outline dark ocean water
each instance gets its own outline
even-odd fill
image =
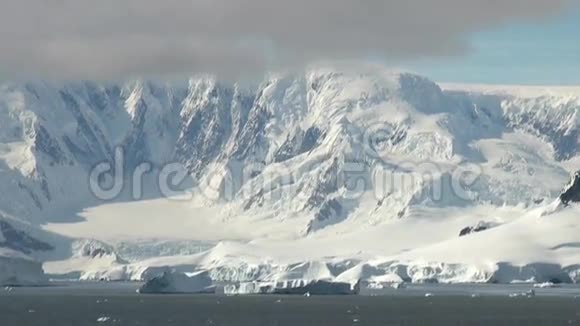
[[[538,290],[538,296],[531,298],[509,298],[508,292],[521,291],[523,287],[506,288],[496,287],[464,287],[426,286],[394,291],[387,291],[378,296],[323,296],[319,297],[283,296],[246,296],[228,297],[216,295],[136,295],[134,284],[115,284],[111,285],[79,285],[44,288],[18,288],[10,290],[0,290],[0,326],[43,325],[55,326],[62,325],[233,325],[247,326],[268,325],[300,326],[305,325],[480,325],[580,325],[580,300],[576,295],[578,288],[567,288],[556,290]],[[473,297],[467,294],[478,292],[482,297]],[[432,293],[433,297],[425,297],[425,291]]]

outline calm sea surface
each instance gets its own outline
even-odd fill
[[[217,295],[140,295],[135,292],[137,284],[61,284],[53,287],[0,289],[0,326],[45,325],[53,326],[64,325],[80,326],[85,325],[238,325],[242,326],[273,325],[330,325],[509,325],[580,325],[580,287],[568,286],[555,289],[536,289],[536,296],[531,298],[510,298],[508,294],[524,292],[532,288],[528,285],[509,286],[491,285],[462,285],[452,286],[434,285],[412,286],[406,289],[374,291],[360,296],[323,296],[319,297],[281,296],[248,296],[228,297]],[[426,292],[433,296],[426,297]]]

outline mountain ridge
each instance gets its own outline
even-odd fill
[[[120,172],[123,186],[113,197],[115,202],[162,198],[164,194],[159,179],[167,167],[179,167],[174,172],[190,175],[172,194],[186,194],[191,201],[191,218],[206,218],[197,216],[195,206],[215,207],[220,213],[210,219],[247,227],[276,224],[281,237],[313,238],[354,225],[350,232],[386,225],[402,219],[410,219],[423,210],[470,210],[481,206],[534,208],[558,196],[578,156],[580,96],[564,97],[549,95],[526,97],[445,89],[421,76],[384,70],[345,71],[329,69],[315,69],[299,75],[272,75],[253,89],[222,82],[210,76],[196,77],[183,84],[141,81],[106,85],[84,82],[56,86],[45,83],[7,84],[0,86],[0,190],[0,210],[38,228],[51,224],[71,224],[66,206],[74,206],[74,213],[81,215],[84,209],[110,203],[94,193],[95,179],[99,188],[113,187]],[[90,175],[101,162],[114,168],[92,180]],[[140,166],[149,168],[141,184],[133,177]],[[69,246],[72,239],[61,239],[50,245]],[[123,161],[118,165],[117,150],[122,150]],[[169,186],[177,187],[168,179]]]

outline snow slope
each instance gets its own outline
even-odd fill
[[[54,253],[30,252],[44,262],[48,273],[91,279],[141,279],[171,266],[184,273],[207,268],[214,279],[240,281],[277,280],[301,265],[327,266],[315,272],[308,268],[294,276],[298,279],[336,278],[351,281],[359,276],[369,280],[507,281],[530,276],[504,270],[517,266],[560,271],[574,279],[576,252],[574,235],[576,206],[535,215],[555,200],[572,173],[579,169],[579,93],[571,89],[549,91],[518,87],[503,88],[439,85],[419,76],[365,67],[347,70],[323,66],[297,75],[272,74],[255,88],[221,82],[209,76],[197,76],[184,83],[134,82],[119,84],[74,83],[63,85],[40,83],[0,85],[0,209],[28,226],[28,231],[54,248]],[[118,196],[97,199],[89,184],[91,170],[101,162],[116,163],[116,149],[123,149],[124,160],[115,172],[124,180]],[[168,163],[177,163],[189,176],[167,200],[158,181]],[[84,255],[78,243],[99,243],[106,255]],[[459,238],[461,229],[483,223],[494,228]],[[145,162],[152,168],[140,185],[132,175]],[[97,180],[104,186],[111,186],[114,178],[108,174]]]
[[[336,229],[312,237],[290,240],[256,240],[248,242],[223,242],[208,251],[194,255],[160,257],[99,271],[99,278],[116,279],[146,279],[170,266],[182,272],[189,272],[201,269],[209,271],[214,280],[235,282],[270,281],[297,279],[310,281],[319,280],[334,280],[355,283],[360,279],[370,282],[442,282],[446,283],[469,282],[495,282],[506,283],[516,281],[543,282],[578,282],[580,250],[578,244],[578,216],[580,208],[576,206],[545,215],[546,207],[526,212],[506,209],[481,208],[464,211],[442,210],[415,211],[407,218],[390,224],[365,230],[348,231]],[[490,220],[490,215],[499,226],[479,233],[459,237],[459,232],[463,227],[485,219]]]

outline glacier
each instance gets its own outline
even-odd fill
[[[579,123],[580,91],[550,92],[535,89],[522,96],[523,87],[498,91],[492,88],[440,85],[420,76],[374,68],[341,69],[322,66],[299,74],[272,74],[256,85],[221,81],[211,76],[197,76],[183,82],[135,81],[123,83],[74,82],[61,84],[42,82],[0,84],[0,248],[18,252],[40,263],[50,276],[86,280],[145,280],[161,275],[168,266],[183,274],[205,269],[214,281],[247,282],[300,279],[312,281],[330,279],[353,284],[362,279],[369,284],[412,282],[510,282],[514,280],[575,282],[578,278],[578,209],[575,183],[561,192],[571,175],[580,169]],[[494,226],[462,238],[458,236],[464,228],[482,225]],[[110,164],[111,170],[92,179],[92,174],[100,164]]]
[[[227,295],[267,294],[292,295],[302,295],[306,296],[315,295],[354,295],[359,294],[359,289],[358,285],[354,287],[349,283],[341,283],[332,281],[320,280],[305,280],[300,279],[296,280],[286,280],[278,282],[259,282],[241,283],[237,285],[226,285],[223,292]]]

